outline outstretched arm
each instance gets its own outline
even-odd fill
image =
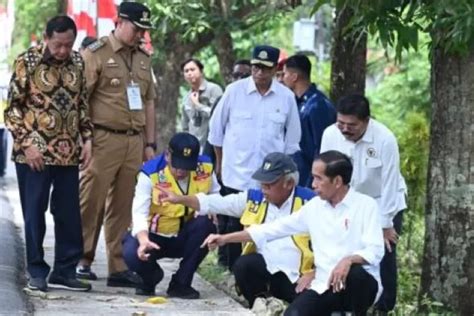
[[[250,234],[245,230],[241,231],[228,234],[223,235],[217,234],[210,234],[201,245],[201,249],[207,246],[211,251],[212,250],[219,246],[222,246],[228,243],[236,243],[252,241]]]
[[[174,193],[168,190],[158,187],[161,193],[160,196],[160,202],[162,203],[167,202],[173,204],[180,204],[198,211],[200,210],[200,204],[198,198],[194,195],[177,195]]]

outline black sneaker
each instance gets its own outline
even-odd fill
[[[32,290],[36,290],[43,291],[43,292],[47,291],[48,286],[47,285],[45,278],[41,278],[39,277],[37,278],[30,278],[28,282],[27,287]]]
[[[75,278],[66,278],[58,275],[52,274],[51,274],[49,278],[49,285],[51,288],[64,289],[74,291],[90,291],[92,287],[91,286],[91,285],[82,281],[78,280]]]
[[[76,278],[80,279],[91,280],[97,280],[97,275],[92,271],[90,266],[84,265],[80,265],[76,267]]]
[[[176,282],[172,280],[169,285],[167,292],[167,293],[169,297],[173,297],[185,299],[199,299],[200,297],[200,293],[196,290],[190,286],[183,285]]]
[[[109,275],[107,279],[107,286],[114,287],[130,287],[134,288],[139,287],[143,285],[142,279],[135,273],[131,271],[127,270],[126,271],[114,273]]]
[[[143,282],[142,286],[137,287],[135,293],[136,295],[149,296],[154,296],[155,294],[155,288],[158,283],[163,279],[164,275],[163,270],[159,269],[158,269],[154,271],[152,276],[148,278],[142,278]]]

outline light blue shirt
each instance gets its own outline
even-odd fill
[[[301,128],[298,110],[293,92],[286,87],[274,80],[265,95],[261,95],[256,88],[253,78],[249,77],[230,84],[226,89],[211,118],[208,142],[215,146],[222,147],[223,152],[222,163],[222,180],[225,186],[240,190],[245,190],[259,187],[258,183],[251,179],[251,175],[260,167],[265,156],[272,152],[281,152],[287,154],[292,154],[299,150],[299,144],[301,136]]]

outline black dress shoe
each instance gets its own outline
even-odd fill
[[[136,288],[135,294],[138,295],[148,296],[152,296],[155,295],[155,288],[158,283],[163,279],[164,275],[163,271],[160,267],[160,269],[156,269],[151,276],[147,277],[143,276],[142,278],[143,282],[143,285]]]
[[[169,285],[167,292],[167,293],[169,297],[173,297],[185,299],[199,299],[200,295],[200,293],[196,290],[190,286],[180,284],[172,280]]]
[[[76,278],[80,279],[93,280],[97,280],[97,275],[92,271],[90,266],[84,265],[80,265],[76,267]]]
[[[135,273],[131,271],[127,270],[125,271],[119,272],[111,274],[109,276],[107,279],[107,286],[114,287],[131,287],[133,288],[142,286],[143,282],[141,278]]]
[[[68,278],[57,275],[52,273],[49,278],[49,287],[53,288],[62,289],[73,291],[84,291],[82,292],[90,291],[92,288],[90,284],[86,283],[75,278]]]
[[[43,292],[47,291],[47,284],[45,278],[37,277],[39,278],[30,278],[28,282],[27,287],[32,290],[38,290]]]

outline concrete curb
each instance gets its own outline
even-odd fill
[[[5,193],[6,181],[2,178],[0,181],[0,237],[1,235],[0,249],[0,315],[30,315],[32,308],[22,290],[23,287],[26,282],[24,274],[24,253],[23,244],[19,229],[15,225],[13,219],[13,209]]]

